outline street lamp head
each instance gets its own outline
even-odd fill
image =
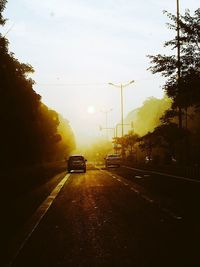
[[[130,84],[134,83],[136,81],[133,80],[129,82],[131,83]]]
[[[107,84],[111,85],[115,85],[113,83],[110,82]]]

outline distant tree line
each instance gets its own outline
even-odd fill
[[[0,166],[12,166],[36,164],[38,163],[57,160],[61,159],[74,148],[75,144],[74,136],[68,121],[65,121],[59,114],[42,103],[40,95],[33,90],[34,81],[30,78],[29,74],[34,73],[33,66],[19,62],[13,53],[9,52],[8,46],[9,42],[0,32],[0,121],[1,125],[0,138]],[[5,10],[6,0],[0,0],[0,26],[4,25],[6,21],[3,17],[2,12]]]
[[[146,160],[165,163],[188,164],[200,164],[200,76],[200,9],[197,9],[192,17],[189,10],[185,11],[184,15],[180,16],[179,26],[180,28],[180,40],[176,37],[172,40],[165,42],[164,46],[176,50],[179,40],[180,44],[180,62],[176,55],[171,54],[169,55],[163,55],[159,54],[154,56],[149,56],[151,63],[150,71],[154,74],[159,73],[166,78],[163,89],[171,103],[160,119],[160,123],[146,133],[145,132],[149,127],[147,123],[149,120],[148,118],[152,111],[151,109],[152,105],[149,105],[149,109],[146,108],[137,112],[143,113],[143,119],[141,118],[140,124],[144,124],[143,128],[144,132],[140,133],[140,137],[136,139],[135,144],[132,149],[133,158],[135,159],[134,155],[139,154],[141,159]],[[177,17],[174,15],[165,11],[171,21],[168,25],[170,29],[177,31]],[[178,67],[180,71],[180,76],[177,80],[177,71]],[[126,140],[120,141],[125,144]],[[139,132],[139,127],[135,132]],[[149,104],[153,101],[150,99]],[[147,103],[143,106],[147,107]],[[127,139],[126,135],[123,139]],[[156,111],[154,106],[153,110]],[[157,110],[159,110],[157,105]]]

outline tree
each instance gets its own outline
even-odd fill
[[[58,117],[59,121],[59,124],[57,130],[58,134],[63,138],[58,142],[57,142],[55,155],[55,159],[58,160],[62,159],[64,154],[65,159],[71,152],[71,151],[75,150],[76,147],[75,138],[69,122],[66,118],[65,120],[59,113]]]
[[[200,101],[200,29],[199,25],[200,17],[200,9],[197,9],[192,17],[189,10],[186,11],[184,15],[180,16],[180,34],[181,32],[180,42],[181,46],[180,47],[181,56],[180,61],[180,78],[181,79],[177,80],[177,68],[179,63],[175,55],[163,55],[149,56],[152,65],[149,69],[153,74],[157,73],[161,73],[167,80],[163,88],[168,96],[173,100],[172,107],[173,110],[181,109],[183,114],[185,114],[185,119],[187,116],[187,109],[192,106],[199,105]],[[171,24],[168,24],[169,28],[176,31],[177,27],[176,23],[177,19],[174,15],[165,11],[165,12],[172,22]],[[178,44],[177,36],[174,39],[167,42],[165,42],[165,47],[171,47],[172,50],[176,48]],[[175,116],[180,115],[179,113],[175,112],[174,114]],[[180,124],[182,125],[182,121]]]
[[[134,131],[141,136],[149,132],[153,131],[155,127],[156,127],[161,123],[160,120],[164,113],[171,105],[171,101],[168,97],[164,96],[162,99],[158,99],[154,97],[150,97],[146,100],[144,102],[142,106],[138,109],[135,121],[134,122]]]
[[[41,96],[33,90],[34,81],[30,78],[30,74],[34,72],[33,67],[29,64],[25,64],[18,61],[13,53],[9,52],[8,45],[8,40],[0,34],[0,120],[1,124],[0,139],[1,154],[0,155],[0,165],[5,167],[10,165],[12,161],[12,166],[17,165],[31,164],[40,163],[46,161],[50,161],[55,159],[55,153],[58,148],[58,143],[66,144],[66,142],[70,143],[73,134],[72,133],[70,127],[66,128],[67,131],[70,131],[70,135],[61,135],[58,131],[58,127],[60,123],[58,113],[50,109],[41,102]],[[4,8],[7,1],[0,1],[0,25],[4,25],[5,21],[2,15]],[[64,148],[63,150],[63,157],[64,155]]]
[[[185,129],[180,128],[174,123],[168,123],[166,124],[162,124],[155,128],[153,132],[150,132],[138,139],[140,143],[139,146],[142,150],[146,152],[148,159],[154,160],[156,154],[157,158],[159,153],[159,158],[163,158],[165,163],[170,163],[175,157],[178,162],[180,158],[180,153],[179,140],[180,140],[184,138],[190,133]],[[152,153],[155,151],[156,149],[156,153]]]
[[[187,136],[189,135],[189,133],[186,129],[177,127],[177,124],[173,123],[169,123],[167,124],[163,124],[157,127],[156,128],[153,133],[158,140],[159,140],[159,143],[156,144],[165,149],[165,160],[166,158],[168,162],[172,161],[173,158],[179,160],[180,158],[180,152],[179,141],[183,139]],[[183,148],[182,147],[181,152],[183,152]]]
[[[117,145],[119,145],[125,149],[125,151],[127,151],[130,155],[133,154],[134,150],[134,147],[138,140],[138,135],[136,134],[132,131],[130,131],[129,134],[127,134],[122,137],[117,137],[113,138],[113,142],[117,148]]]
[[[6,21],[6,19],[4,19],[2,14],[5,8],[7,1],[8,0],[0,0],[0,25],[4,25]]]
[[[157,145],[158,140],[153,133],[149,132],[148,133],[138,139],[139,144],[139,148],[143,151],[145,151],[147,155],[146,156],[149,161],[152,160],[153,147],[154,149]]]

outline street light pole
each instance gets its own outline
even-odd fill
[[[118,127],[122,126],[121,122],[120,124],[119,122],[116,126],[116,137],[118,137]],[[123,122],[123,126],[131,126],[131,124],[124,124]]]
[[[120,88],[121,90],[121,121],[122,129],[121,127],[122,133],[121,131],[122,138],[124,134],[124,116],[123,112],[124,114],[123,107],[123,88],[122,83]]]
[[[111,107],[110,109],[104,110],[105,109],[101,110],[104,114],[105,112],[106,118],[106,124],[105,128],[108,128],[108,113],[112,111],[113,110]],[[108,137],[108,130],[107,132],[107,139]]]
[[[113,130],[113,138],[117,137],[116,136],[116,132],[114,126],[113,128],[111,127],[105,127],[99,126],[100,131],[105,130]]]
[[[123,95],[123,89],[133,83],[134,83],[134,80],[130,81],[130,82],[126,84],[122,84],[118,85],[111,83],[108,84],[111,85],[115,87],[120,88],[120,92],[121,106],[121,127],[122,125],[121,131],[121,135],[123,138],[124,134],[124,110]]]
[[[112,84],[114,83],[109,83],[109,85],[111,85],[115,87],[120,88],[120,92],[121,106],[121,127],[122,125],[121,130],[121,137],[125,136],[124,135],[124,112],[123,97],[123,89],[133,83],[134,83],[134,80],[130,81],[130,82],[126,84],[122,84],[122,82],[120,85]],[[124,155],[124,147],[122,144],[121,148],[122,152],[122,158]]]

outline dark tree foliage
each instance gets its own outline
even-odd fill
[[[8,40],[0,35],[0,119],[1,123],[0,140],[1,153],[0,154],[0,165],[2,166],[32,164],[54,160],[54,153],[57,153],[57,143],[61,142],[63,137],[58,133],[59,119],[58,114],[54,111],[47,108],[41,101],[41,97],[33,89],[34,81],[28,75],[34,71],[31,65],[27,64],[21,63],[16,59],[14,54],[9,52],[8,45]],[[2,16],[2,12],[5,7],[6,1],[0,1],[0,23],[2,26],[5,22],[5,20]],[[70,131],[70,135],[65,134],[65,148],[67,149],[66,144],[67,142],[72,149],[71,140],[72,135]],[[66,130],[70,130],[69,126]]]
[[[178,152],[179,147],[177,145],[178,141],[184,138],[190,133],[185,129],[180,129],[177,125],[176,123],[167,123],[156,127],[154,131],[148,133],[139,139],[139,143],[140,141],[139,147],[144,151],[145,151],[148,157],[153,159],[153,154],[154,156],[153,150],[157,149],[157,152],[160,147],[163,150],[159,150],[159,156],[163,158],[165,162],[170,163],[174,159],[179,160],[179,150]]]
[[[156,128],[152,134],[160,143],[155,145],[165,148],[171,158],[173,153],[180,163],[189,163],[189,160],[199,157],[200,151],[196,149],[195,156],[192,157],[191,149],[194,147],[199,147],[200,139],[196,137],[196,132],[198,131],[200,122],[198,113],[200,104],[200,9],[197,9],[192,17],[189,10],[186,10],[184,14],[180,16],[179,24],[180,32],[180,63],[178,60],[176,55],[163,55],[149,56],[151,63],[150,71],[154,74],[159,73],[166,78],[166,82],[163,88],[166,93],[172,100],[172,105],[170,109],[166,111],[164,116],[161,119],[162,125]],[[171,30],[177,31],[177,17],[174,15],[165,11],[165,12],[171,21],[168,25]],[[165,42],[165,47],[169,47],[173,50],[177,48],[178,44],[178,40],[176,36],[173,40]],[[179,65],[180,67],[180,76],[177,80],[178,70]],[[177,124],[179,124],[179,130]]]
[[[58,135],[62,136],[62,139],[58,142],[56,143],[56,147],[54,155],[54,160],[58,160],[63,159],[63,155],[66,159],[70,153],[76,148],[75,138],[72,130],[70,126],[69,121],[65,119],[60,115],[59,116],[59,125],[57,131],[58,131]],[[59,136],[55,137],[58,138],[58,137]]]
[[[154,133],[148,132],[147,134],[143,136],[138,139],[140,149],[143,151],[145,151],[147,153],[147,157],[150,159],[152,158],[152,154],[153,148],[155,148],[160,142],[160,141]]]
[[[114,143],[116,150],[119,144],[120,148],[123,146],[124,150],[125,150],[126,154],[132,154],[134,152],[134,148],[138,141],[139,136],[137,135],[139,134],[137,134],[132,131],[130,131],[130,132],[122,137],[114,137],[113,140],[113,145]]]
[[[167,123],[169,124],[164,124],[157,127],[156,128],[154,132],[154,135],[158,138],[159,142],[158,144],[163,147],[168,149],[172,154],[170,155],[173,155],[172,151],[174,151],[176,146],[176,143],[181,139],[185,137],[188,133],[189,132],[185,129],[181,129],[174,123]]]
[[[194,14],[194,16],[191,16],[189,10],[186,11],[184,15],[180,16],[180,34],[181,32],[180,42],[181,46],[180,47],[181,54],[180,65],[181,76],[179,82],[179,87],[177,80],[177,71],[178,63],[177,59],[175,55],[163,55],[149,56],[152,65],[149,69],[151,70],[153,74],[160,73],[167,78],[167,81],[163,88],[169,97],[173,99],[173,103],[172,107],[175,109],[178,107],[183,108],[187,108],[191,106],[198,105],[200,101],[200,9],[197,9]],[[176,16],[172,15],[171,13],[165,12],[172,22],[172,24],[168,24],[169,28],[173,30],[177,30],[176,21]],[[175,37],[174,39],[169,41],[165,43],[165,46],[174,49],[177,47],[177,38]]]
[[[6,21],[6,19],[4,19],[2,14],[5,8],[7,1],[8,0],[0,0],[0,25],[4,25]]]

